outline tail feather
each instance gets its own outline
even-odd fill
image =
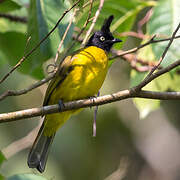
[[[54,138],[55,134],[49,137],[44,135],[43,130],[44,132],[44,122],[40,129],[37,136],[35,141],[32,147],[28,156],[28,160],[27,162],[29,167],[32,168],[36,168],[40,173],[44,172],[48,156],[50,148]]]

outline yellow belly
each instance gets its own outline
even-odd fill
[[[106,53],[101,49],[93,46],[92,46],[85,49],[73,57],[73,59],[72,63],[73,69],[68,75],[58,88],[53,91],[55,92],[52,93],[48,104],[57,104],[60,99],[64,102],[91,97],[98,93],[98,92],[102,85],[106,76],[108,67],[108,61]],[[46,121],[45,126],[45,131],[44,133],[48,136],[49,136],[56,132],[59,127],[67,120],[74,111],[67,111],[67,112],[52,114],[54,115],[48,115],[45,117]]]

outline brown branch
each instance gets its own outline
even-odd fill
[[[124,37],[128,36],[137,37],[135,38],[144,39],[149,37],[149,36],[142,33],[138,33],[133,31],[128,31],[130,32],[125,32],[119,33],[115,32],[115,34],[121,37],[124,36],[122,37],[126,36]]]
[[[157,62],[155,61],[149,61],[137,58],[136,56],[138,56],[134,53],[130,54],[128,54],[121,56],[122,59],[130,63],[131,67],[140,72],[145,72],[151,70],[152,68],[153,67],[157,65]],[[114,49],[111,51],[113,55],[116,55],[121,54],[125,51],[119,50],[114,50]],[[143,65],[139,67],[140,66],[137,66],[137,64]]]
[[[76,8],[73,15],[73,16],[70,21],[66,29],[62,38],[58,47],[57,54],[56,52],[55,60],[54,61],[56,65],[56,63],[60,53],[61,48],[64,42],[64,38],[65,39],[70,28],[72,24],[73,20],[74,16],[75,17],[77,10]]]
[[[90,19],[92,11],[93,4],[94,0],[91,0],[90,5],[90,7],[89,11],[88,16],[84,24],[82,29],[80,30],[79,31],[79,32],[75,38],[74,36],[74,40],[75,40],[68,49],[67,49],[65,54],[67,55],[68,53],[72,48],[72,46],[73,48],[77,40],[78,41],[79,41],[82,42],[83,40],[83,39],[80,41],[80,39],[81,34],[82,34],[90,21]]]
[[[27,22],[27,18],[26,17],[22,17],[9,14],[0,13],[0,17],[3,18],[5,18],[11,21],[18,22],[26,24]]]
[[[178,31],[180,27],[180,22],[179,24],[173,33],[171,38],[168,44],[163,52],[163,53],[159,60],[157,65],[152,68],[152,69],[145,78],[139,85],[135,87],[137,89],[135,90],[139,90],[141,89],[148,84],[150,79],[151,79],[151,77],[156,69],[158,69],[158,68],[165,57],[175,37],[177,32],[178,32]]]
[[[54,73],[48,76],[48,77],[41,80],[31,85],[25,89],[17,91],[13,90],[9,90],[5,92],[1,95],[0,96],[0,101],[9,96],[16,96],[20,95],[25,94],[30,91],[31,91],[36,88],[44,84],[53,78],[55,74]]]
[[[120,180],[124,179],[127,173],[128,168],[130,164],[129,159],[126,157],[122,157],[120,161],[118,169],[110,175],[103,180]]]
[[[14,121],[22,119],[27,118],[38,116],[42,116],[42,115],[54,113],[66,111],[74,109],[76,109],[101,105],[130,98],[146,98],[150,99],[169,100],[180,100],[180,92],[157,92],[137,90],[135,86],[129,90],[119,91],[119,92],[108,95],[106,95],[99,97],[88,99],[75,101],[64,103],[64,107],[62,107],[60,111],[59,106],[58,104],[49,106],[45,106],[40,108],[36,108],[28,109],[20,111],[13,112],[0,114],[0,123]],[[171,70],[180,65],[180,60],[178,60],[167,67],[163,69],[162,69],[155,73],[149,78],[149,82],[163,74]]]
[[[138,72],[147,72],[153,68],[149,66],[137,66],[136,63],[131,63],[131,65],[132,69],[136,70]]]
[[[57,22],[56,24],[48,34],[41,40],[40,41],[35,47],[24,56],[23,56],[15,66],[1,79],[0,82],[1,83],[8,78],[9,75],[24,62],[26,58],[27,59],[42,43],[43,42],[49,37],[49,36],[58,26],[61,21],[67,13],[71,10],[78,4],[80,0],[76,1],[72,6],[73,7],[71,7],[65,11],[64,12]]]
[[[154,35],[150,40],[143,44],[142,44],[139,46],[126,51],[121,51],[119,54],[117,50],[117,52],[118,53],[108,59],[111,60],[118,57],[121,57],[127,54],[136,53],[139,49],[144,48],[144,47],[149,45],[150,44],[158,43],[161,42],[170,41],[172,37],[168,38],[155,40],[156,35]],[[176,39],[180,38],[180,35],[176,36],[173,38]]]
[[[179,60],[175,62],[165,68],[162,69],[153,74],[147,79],[146,79],[145,83],[146,83],[144,86],[144,81],[141,82],[138,86],[134,87],[136,90],[139,89],[139,86],[142,86],[143,83],[143,87],[149,83],[153,80],[160,76],[161,75],[166,73],[167,72],[168,72],[176,67],[180,65],[180,60]]]
[[[134,58],[134,57],[134,55],[129,53],[133,53],[137,51],[137,50],[142,48],[150,44],[151,43],[155,43],[167,41],[171,39],[171,38],[162,39],[158,40],[154,40],[154,38],[153,38],[146,43],[138,47],[131,49],[127,51],[116,50],[112,50],[112,53],[114,56],[110,58],[110,60],[116,57],[126,58],[129,62],[132,60],[129,60]],[[22,90],[17,91],[13,90],[9,90],[0,95],[0,101],[4,99],[9,96],[16,96],[20,95],[25,94],[30,91],[44,84],[53,78],[54,75],[51,75],[41,80],[40,81],[33,84],[27,88]],[[152,62],[144,61],[140,59],[136,59],[137,62],[143,65],[146,65],[141,68],[140,67],[136,68],[137,67],[131,67],[138,71],[143,72],[147,70],[148,68],[151,69],[151,67],[156,66],[157,64],[157,62]],[[180,36],[176,36],[174,39],[180,38]],[[133,57],[129,57],[132,56],[133,56]]]
[[[74,109],[84,108],[89,107],[102,105],[122,100],[130,98],[146,98],[150,99],[169,100],[180,100],[180,92],[162,92],[142,91],[136,92],[131,90],[126,90],[120,91],[116,93],[111,94],[89,99],[80,100],[64,103],[64,107],[63,107],[60,112],[59,106],[58,104],[36,108],[29,109],[13,112],[0,114],[0,123],[15,121],[27,118],[30,118],[43,115],[55,113],[62,112]]]
[[[93,29],[99,15],[104,3],[104,0],[100,0],[99,6],[96,12],[94,17],[93,18],[92,24],[91,25],[87,32],[85,37],[82,43],[82,45],[85,45],[89,36]]]
[[[142,27],[145,23],[147,23],[152,15],[152,8],[149,10],[148,11],[144,17],[138,22],[138,33],[143,34]]]

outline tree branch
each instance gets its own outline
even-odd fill
[[[53,78],[55,74],[54,73],[48,76],[48,77],[41,80],[31,85],[27,88],[22,90],[17,91],[13,90],[9,90],[0,95],[0,101],[4,99],[9,96],[16,96],[20,95],[25,94],[30,91],[31,91],[36,88],[44,84]]]
[[[27,22],[27,18],[26,17],[22,17],[9,14],[0,13],[0,17],[8,19],[8,20],[22,23],[26,24]]]
[[[151,44],[162,42],[169,41],[173,38],[171,37],[157,40],[155,40],[156,36],[155,34],[152,38],[151,36],[151,39],[145,43],[140,45],[141,46],[136,47],[126,51],[116,51],[116,53],[110,58],[108,59],[111,60],[115,58],[120,57],[121,57],[128,54],[135,53],[140,49],[145,47],[146,46],[150,45]],[[176,39],[180,38],[180,35],[176,36],[175,35],[174,39]]]
[[[18,111],[9,113],[6,113],[0,114],[0,123],[14,121],[22,119],[27,118],[38,116],[42,116],[46,114],[56,113],[70,110],[75,109],[76,109],[101,105],[130,98],[146,98],[150,99],[169,100],[180,100],[180,92],[163,92],[143,91],[136,88],[138,87],[134,87],[129,90],[125,90],[117,92],[112,94],[94,98],[82,100],[80,100],[64,103],[64,107],[62,107],[60,111],[59,106],[58,104],[54,105],[46,106],[39,108],[35,108]],[[178,60],[165,68],[160,70],[152,75],[149,79],[147,83],[148,83],[154,79],[169,71],[180,65],[180,60]]]
[[[130,98],[146,98],[150,99],[169,100],[180,100],[180,92],[163,92],[143,91],[136,92],[131,90],[126,90],[120,91],[116,93],[111,94],[89,99],[80,100],[64,103],[64,107],[60,110],[58,104],[46,106],[38,108],[35,108],[29,109],[13,112],[0,114],[0,123],[10,122],[23,119],[28,118],[39,116],[43,116],[43,115],[61,112],[82,108],[90,107],[100,105],[102,105],[122,100]]]
[[[165,73],[168,72],[176,67],[180,65],[180,60],[177,60],[177,61],[170,65],[165,68],[164,68],[153,74],[146,80],[146,85],[156,78]],[[141,83],[143,83],[144,86],[144,84],[142,81],[140,84],[142,87]]]
[[[88,31],[87,32],[85,37],[82,43],[82,45],[85,45],[89,36],[93,29],[99,15],[104,3],[104,0],[100,0],[100,3],[98,8],[96,12],[94,17],[93,18],[92,24],[91,25]]]
[[[168,44],[163,52],[163,53],[159,60],[157,65],[152,68],[152,69],[145,78],[139,85],[135,87],[137,89],[135,90],[139,90],[141,89],[149,83],[149,81],[151,78],[155,70],[158,69],[158,68],[164,59],[174,39],[176,35],[176,34],[178,31],[180,27],[180,22],[179,24],[173,33],[171,38]]]
[[[71,7],[65,11],[64,12],[57,22],[56,24],[48,34],[41,40],[40,41],[35,47],[24,56],[20,59],[18,63],[6,74],[4,76],[0,81],[0,83],[1,83],[8,78],[8,76],[24,62],[37,48],[46,40],[53,31],[57,28],[59,24],[66,14],[70,11],[78,4],[80,0],[76,1],[72,6],[73,7]]]
[[[67,55],[69,51],[73,48],[77,40],[78,42],[80,39],[81,34],[82,34],[90,21],[90,19],[92,12],[93,4],[94,0],[90,0],[89,2],[90,6],[88,15],[86,20],[82,28],[78,33],[77,35],[74,39],[74,41],[71,45],[66,51],[65,55]],[[82,41],[80,41],[82,44],[83,39]]]

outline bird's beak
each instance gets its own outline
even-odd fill
[[[122,42],[122,40],[115,38],[112,40],[113,45],[115,43]]]

